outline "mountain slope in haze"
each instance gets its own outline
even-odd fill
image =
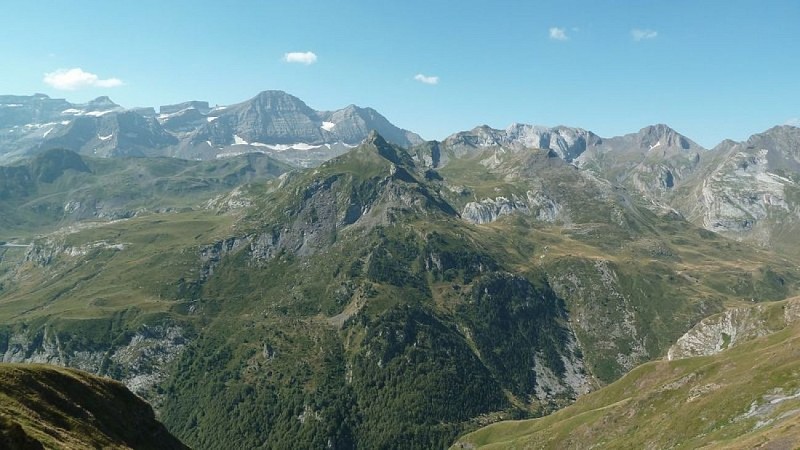
[[[130,217],[148,212],[165,212],[198,206],[219,193],[249,182],[261,181],[276,177],[291,169],[288,165],[262,154],[248,154],[220,161],[201,162],[164,158],[124,158],[104,159],[81,156],[71,151],[60,149],[54,149],[42,153],[21,165],[4,167],[0,165],[0,206],[5,211],[0,220],[0,238],[29,237],[38,233],[84,221],[105,221]]]
[[[451,158],[458,158],[490,148],[501,148],[514,153],[537,147],[549,150],[562,159],[637,196],[654,211],[671,210],[680,213],[696,225],[732,238],[791,253],[800,249],[796,227],[799,215],[797,204],[800,193],[800,129],[792,126],[779,126],[753,136],[744,142],[725,141],[712,150],[707,150],[665,125],[648,126],[638,132],[619,137],[603,138],[581,129],[564,127],[549,128],[526,125],[515,125],[504,131],[483,127],[452,135],[443,141],[423,144],[414,150],[420,160],[430,167],[446,166]]]
[[[795,299],[746,309],[734,310],[722,316],[708,318],[709,324],[728,322],[734,325],[726,331],[735,332],[738,324],[751,331],[753,323],[762,322],[760,334],[751,334],[749,340],[741,340],[729,347],[708,356],[648,363],[635,369],[618,381],[578,400],[575,404],[544,418],[525,421],[497,423],[460,438],[452,448],[705,448],[796,448],[800,442],[800,432],[796,427],[800,406],[800,386],[796,376],[800,366],[795,354],[800,337],[800,301]],[[743,321],[726,321],[725,316],[749,317]]]
[[[800,249],[800,244],[797,240],[797,226],[800,215],[800,127],[780,126],[752,136],[744,142],[725,141],[703,157],[701,168],[675,193],[670,202],[690,219],[708,229],[733,238],[751,242],[792,253]]]
[[[797,292],[799,276],[794,260],[728,240],[694,226],[674,214],[659,215],[637,203],[630,193],[559,158],[553,151],[488,147],[454,157],[435,169],[425,163],[438,142],[408,152],[373,134],[360,146],[317,167],[225,192],[206,203],[208,209],[143,215],[90,228],[65,229],[38,239],[0,277],[0,353],[5,361],[40,361],[77,367],[117,378],[153,403],[172,432],[197,448],[276,446],[426,448],[448,446],[458,434],[500,419],[544,414],[572,402],[575,397],[614,380],[638,364],[662,356],[679,337],[706,316],[749,300],[779,300]]]
[[[686,178],[694,172],[706,150],[694,142],[665,125],[660,124],[646,127],[635,133],[603,140],[601,144],[590,149],[578,158],[577,163],[582,169],[586,169],[612,182],[626,187],[652,201],[661,202]]]
[[[423,142],[419,135],[397,128],[375,110],[351,105],[338,111],[315,111],[297,98],[281,91],[265,91],[246,101],[225,107],[209,107],[208,103],[195,101],[163,106],[160,114],[156,116],[153,108],[124,109],[106,97],[101,97],[86,104],[72,104],[62,99],[53,99],[41,94],[34,96],[0,96],[0,162],[10,163],[51,148],[64,148],[86,155],[107,157],[124,156],[170,156],[191,159],[211,159],[255,151],[269,154],[295,165],[315,165],[340,154],[359,143],[373,129],[383,134],[390,141],[406,147]]]
[[[118,382],[93,376],[76,370],[41,365],[0,364],[0,447],[7,449],[81,448],[135,449],[183,449],[187,448],[156,420],[152,409],[142,400],[134,395]]]
[[[702,147],[663,124],[645,127],[638,132],[618,137],[602,138],[589,131],[581,129],[561,126],[552,128],[521,124],[515,124],[504,130],[496,130],[485,126],[476,128],[470,131],[457,133],[443,140],[436,164],[445,165],[451,156],[458,156],[485,148],[496,147],[517,151],[528,149],[545,149],[551,151],[560,158],[611,182],[629,189],[649,199],[659,201],[696,168],[701,154],[706,151]]]

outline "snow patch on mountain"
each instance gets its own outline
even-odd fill
[[[83,115],[97,117],[99,117],[118,111],[117,109],[111,109],[113,110],[96,111],[92,111],[84,113]]]

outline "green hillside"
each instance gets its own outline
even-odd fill
[[[0,364],[0,447],[7,449],[56,449],[75,448],[136,449],[185,449],[184,445],[167,431],[165,427],[156,420],[150,406],[127,390],[122,384],[75,370],[42,365]]]
[[[28,242],[33,236],[84,221],[106,221],[132,217],[142,213],[168,212],[197,207],[209,199],[244,183],[268,180],[291,170],[289,166],[264,155],[250,154],[219,161],[190,161],[171,158],[93,158],[82,156],[67,150],[54,149],[46,151],[23,165],[0,168],[0,208],[4,212],[0,217],[0,240]]]
[[[763,321],[771,323],[765,329],[779,330],[771,334],[739,345],[715,355],[670,361],[651,362],[638,367],[615,383],[579,399],[575,404],[544,418],[494,424],[460,438],[452,448],[540,449],[595,448],[796,448],[800,443],[800,431],[797,420],[800,409],[800,383],[797,376],[800,366],[796,353],[800,338],[797,313],[800,299],[775,303],[759,312]]]

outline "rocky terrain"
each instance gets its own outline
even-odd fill
[[[679,339],[669,350],[666,358],[670,360],[700,356],[710,356],[732,347],[791,327],[800,320],[800,299],[795,299],[782,302],[762,304],[749,307],[734,308],[707,318],[701,321]]]
[[[217,159],[254,152],[265,153],[297,167],[311,167],[342,154],[360,143],[373,128],[389,141],[407,148],[419,145],[415,151],[424,165],[434,168],[446,165],[449,160],[492,147],[514,152],[535,148],[545,149],[569,163],[640,195],[655,210],[673,209],[706,229],[775,249],[775,242],[796,232],[798,185],[798,128],[789,126],[778,127],[750,137],[746,142],[725,141],[709,151],[665,125],[654,125],[624,136],[604,138],[584,129],[561,126],[551,128],[516,123],[501,131],[485,126],[454,134],[440,142],[423,143],[418,135],[395,127],[373,109],[351,106],[335,111],[315,111],[299,99],[280,91],[264,91],[251,99],[235,105],[211,107],[208,102],[194,101],[162,106],[158,115],[153,108],[124,109],[104,96],[81,106],[39,94],[32,96],[0,96],[0,162],[10,162],[53,148],[66,148],[82,154],[105,157],[142,156],[170,156],[191,159]],[[478,198],[466,213],[481,221],[525,205],[515,199]]]
[[[800,164],[800,128],[782,125],[753,136],[744,142],[726,141],[704,155],[701,169],[677,190],[671,202],[691,220],[710,230],[738,239],[750,241],[762,246],[797,251],[795,240],[791,238],[797,231],[797,220],[800,216],[800,188],[798,175]]]

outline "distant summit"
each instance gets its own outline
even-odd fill
[[[118,156],[169,156],[190,159],[212,159],[253,152],[266,153],[297,166],[313,166],[345,152],[362,141],[371,130],[376,130],[390,142],[405,147],[423,143],[422,139],[415,133],[396,127],[374,109],[351,105],[337,111],[316,111],[294,96],[282,91],[268,90],[235,105],[211,107],[208,102],[195,100],[159,107],[159,115],[152,107],[125,109],[104,95],[84,104],[73,104],[62,99],[54,99],[42,94],[31,96],[0,96],[0,163],[6,164],[52,148],[64,148],[83,154],[109,157]]]

